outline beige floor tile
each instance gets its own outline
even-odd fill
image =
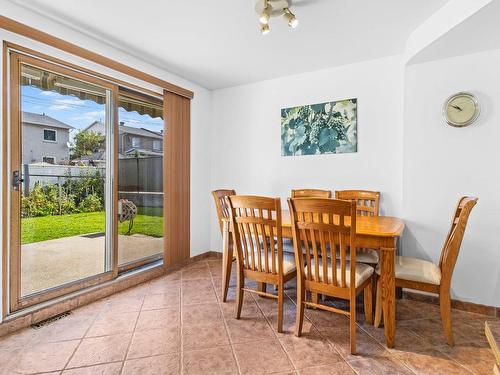
[[[220,307],[218,303],[210,303],[206,304],[191,305],[182,309],[182,325],[193,325],[206,324],[223,320],[222,319],[222,315]]]
[[[436,348],[440,351],[444,353],[471,371],[476,374],[489,374],[491,371],[495,362],[495,358],[491,349],[489,346],[483,346],[476,343],[469,343],[467,344],[458,344],[453,347],[445,346]]]
[[[40,335],[38,330],[35,330],[31,328],[26,328],[6,336],[0,337],[0,350],[5,350],[25,347],[26,346],[37,340]]]
[[[114,362],[116,363],[111,363],[99,365],[70,369],[63,371],[61,375],[119,375],[122,368],[122,362]]]
[[[356,374],[348,364],[344,362],[339,362],[331,366],[318,366],[302,369],[297,372],[301,375],[354,375]]]
[[[366,359],[362,359],[356,360],[349,362],[349,363],[359,375],[384,375],[388,374],[395,375],[411,375],[414,373],[408,369],[403,363],[396,359],[392,358],[368,358]]]
[[[242,318],[238,320],[234,318],[228,318],[226,322],[230,339],[232,343],[240,343],[252,341],[261,340],[268,338],[274,338],[275,336],[271,328],[265,318]]]
[[[122,334],[117,335],[82,339],[81,343],[70,361],[67,367],[70,368],[87,366],[104,363],[120,361],[124,360],[131,338],[132,334]]]
[[[182,272],[182,280],[203,279],[211,279],[211,274],[209,269],[207,265],[205,264],[204,266],[199,268],[183,269]]]
[[[185,326],[182,327],[182,350],[192,350],[210,348],[220,346],[229,345],[229,338],[224,324],[222,320],[220,320],[215,322],[204,324]]]
[[[214,288],[211,279],[195,279],[191,280],[182,280],[182,304],[185,305],[205,303],[213,303],[217,302]]]
[[[177,292],[180,293],[181,280],[180,275],[180,270],[179,272],[179,278],[171,280],[163,278],[155,279],[149,283],[149,287],[147,293],[148,295],[157,294],[161,294]]]
[[[180,374],[180,354],[172,354],[127,360],[124,364],[122,375],[175,375]]]
[[[127,333],[133,332],[139,313],[137,312],[123,312],[117,313],[110,311],[98,317],[92,325],[86,334],[86,337],[106,336]]]
[[[149,356],[173,353],[179,352],[181,349],[181,337],[179,329],[171,329],[160,328],[146,331],[137,331],[134,333],[127,357],[127,359],[144,357]]]
[[[102,308],[104,313],[111,311],[114,313],[140,311],[143,302],[144,296],[115,295],[109,298],[106,305]]]
[[[149,295],[145,296],[144,302],[141,310],[167,309],[180,309],[180,291],[173,291],[166,293]]]
[[[137,322],[136,329],[138,331],[148,330],[153,329],[159,328],[170,329],[178,329],[180,326],[180,312],[176,310],[161,309],[158,310],[141,311]]]
[[[255,374],[266,374],[278,372],[292,371],[293,367],[290,363],[286,354],[283,350],[278,340],[274,339],[273,340],[257,341],[251,343],[237,344],[233,346],[236,358],[242,375]]]
[[[74,340],[55,343],[44,343],[33,346],[29,346],[19,350],[12,363],[11,364],[11,369],[16,371],[11,373],[26,374],[63,370],[70,357],[74,352],[80,340]]]
[[[428,349],[421,351],[398,353],[397,358],[399,359],[409,368],[415,373],[419,375],[428,375],[432,374],[453,375],[471,374],[472,373],[460,365],[452,359],[436,349]]]
[[[183,352],[183,374],[190,375],[226,375],[238,374],[237,366],[230,346],[222,347],[190,351]]]
[[[333,366],[335,364],[339,362],[343,362],[343,359],[328,341],[315,332],[315,333],[304,334],[300,337],[296,337],[295,335],[289,335],[280,337],[281,344],[291,360],[295,368],[298,369],[316,366],[329,365]]]
[[[356,336],[356,349],[357,355],[352,355],[350,349],[350,335],[349,330],[344,328],[338,329],[330,329],[323,331],[321,333],[347,361],[360,359],[360,357],[369,358],[376,358],[388,356],[390,354],[385,347],[380,344],[374,339],[360,329],[358,328]]]

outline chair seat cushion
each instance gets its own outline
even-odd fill
[[[294,254],[287,253],[283,252],[283,274],[287,274],[296,270],[295,259]],[[268,262],[269,272],[272,272],[272,255],[270,251],[268,253]],[[262,268],[265,272],[265,252],[261,250],[261,256]],[[278,256],[276,251],[275,258],[276,272],[278,269]],[[255,267],[258,268],[258,260],[256,257],[255,262]],[[249,253],[249,263],[252,264],[252,258]]]
[[[398,279],[428,283],[436,285],[440,285],[441,277],[441,272],[439,267],[432,262],[416,258],[400,256],[396,256],[395,263],[395,277]],[[376,271],[379,276],[380,274],[380,266],[378,266]]]
[[[366,264],[356,262],[356,269],[355,282],[357,287],[371,277],[374,272],[374,268]],[[346,285],[350,288],[350,262],[346,260]],[[336,269],[337,282],[339,286],[341,282],[341,266],[340,261],[337,261]],[[328,275],[329,283],[332,283],[333,277],[332,266],[331,268],[332,263],[330,259],[328,259]],[[318,263],[319,269],[319,280],[323,282],[323,261],[321,258]],[[315,265],[314,260],[311,260],[311,272],[313,279],[315,275]],[[307,273],[307,266],[304,268]]]
[[[379,255],[377,251],[373,249],[365,248],[357,248],[356,251],[356,262],[361,263],[365,263],[369,264],[376,265],[379,263]],[[350,261],[350,250],[346,250],[346,259]],[[337,251],[337,259],[340,259],[340,251]]]

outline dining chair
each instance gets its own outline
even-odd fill
[[[450,228],[442,249],[438,266],[432,262],[416,258],[400,256],[396,257],[395,264],[395,278],[396,287],[418,290],[439,295],[440,309],[442,324],[449,346],[454,346],[451,317],[451,309],[450,290],[453,271],[456,263],[469,216],[473,207],[476,205],[478,198],[472,197],[462,197],[459,201],[453,216]],[[379,284],[377,288],[375,323],[375,327],[379,326],[382,318],[381,289]],[[377,275],[381,275],[379,266],[376,271]],[[376,283],[380,284],[380,280]]]
[[[379,216],[379,212],[380,192],[361,190],[342,190],[334,192],[336,199],[354,201],[356,205],[357,216]],[[357,248],[357,261],[375,266],[379,263],[379,255],[378,250],[366,248]],[[347,254],[347,258],[350,259],[350,252],[348,249]]]
[[[295,257],[283,252],[281,208],[280,198],[275,198],[252,196],[233,196],[228,198],[233,229],[232,233],[237,255],[237,272],[236,319],[240,319],[243,301],[244,292],[249,292],[278,300],[278,332],[283,332],[283,320],[284,288],[286,282],[296,277]],[[245,278],[261,283],[269,283],[277,286],[277,295],[265,292],[265,290],[256,290],[245,287]]]
[[[372,279],[374,272],[374,268],[366,264],[356,262],[356,254],[353,252],[352,261],[346,259],[346,245],[356,246],[356,202],[332,199],[292,199],[288,200],[291,216],[291,220],[297,268],[297,300],[296,335],[301,336],[304,314],[304,308],[307,306],[345,315],[350,318],[350,335],[351,353],[356,355],[356,296],[364,292],[364,302],[366,321],[372,323]],[[307,301],[308,292],[348,300],[350,307],[349,311],[340,309],[313,301]],[[334,249],[340,248],[340,258]],[[300,247],[305,247],[305,254]]]
[[[221,233],[224,239],[224,220],[230,220],[229,208],[227,202],[227,196],[236,195],[235,189],[220,189],[212,191],[212,195],[214,200]],[[227,249],[227,253],[223,251],[222,272],[222,298],[223,302],[226,302],[231,274],[232,264],[234,259],[233,252],[232,237],[228,236],[229,237],[225,240],[229,242],[223,247]]]
[[[295,189],[291,190],[291,197],[294,198],[331,198],[332,194],[330,190],[312,189]]]

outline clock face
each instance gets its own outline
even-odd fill
[[[479,105],[475,97],[469,93],[459,93],[450,97],[446,102],[443,109],[443,114],[447,123],[452,126],[459,127],[467,126],[473,123],[479,115],[480,110]]]

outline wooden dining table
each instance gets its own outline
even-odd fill
[[[356,246],[359,248],[368,248],[378,250],[380,255],[380,277],[382,292],[382,300],[384,324],[384,331],[386,339],[386,344],[388,348],[393,348],[395,344],[396,322],[396,315],[395,258],[398,240],[402,236],[405,225],[403,220],[395,217],[383,216],[357,216],[356,223]],[[233,250],[232,237],[230,233],[229,219],[224,219],[223,236],[223,265],[222,276],[223,300],[226,300],[233,258]],[[293,238],[290,216],[289,210],[282,210],[282,234],[283,238]]]

